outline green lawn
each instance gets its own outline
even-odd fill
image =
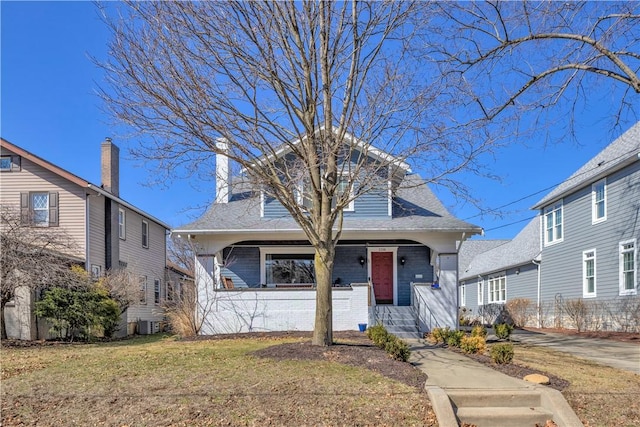
[[[112,343],[84,345],[61,345],[25,348],[2,348],[2,425],[72,426],[101,425],[114,426],[301,425],[434,425],[430,404],[425,393],[365,369],[332,362],[277,361],[255,357],[249,354],[258,349],[284,342],[272,339],[249,339],[183,342],[168,336],[154,336]]]

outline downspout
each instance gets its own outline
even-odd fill
[[[89,199],[90,195],[86,192],[85,201],[86,208],[85,211],[85,229],[86,237],[85,242],[86,246],[85,251],[85,256],[86,262],[85,269],[87,272],[91,272],[90,261],[90,222],[89,217],[90,219],[90,214]]]
[[[541,262],[534,259],[533,258],[532,263],[537,266],[537,327],[540,328],[541,326],[541,310],[540,306],[541,302]]]

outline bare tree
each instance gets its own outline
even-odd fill
[[[133,152],[173,178],[210,171],[215,154],[224,154],[242,168],[255,187],[281,202],[302,229],[315,249],[317,300],[313,344],[329,346],[332,342],[331,278],[337,241],[341,238],[343,210],[355,198],[367,192],[387,191],[386,183],[404,172],[407,162],[414,161],[431,174],[428,179],[464,193],[464,185],[454,181],[450,174],[462,170],[479,171],[478,155],[490,149],[497,141],[486,132],[485,117],[469,118],[464,112],[464,80],[444,80],[432,70],[425,69],[423,59],[414,49],[429,14],[424,3],[351,1],[345,2],[307,1],[299,2],[128,2],[118,18],[105,18],[113,33],[109,62],[103,64],[110,87],[100,92],[114,118],[130,126],[141,142]]]
[[[542,114],[545,122],[553,122],[558,119],[573,126],[584,105],[602,103],[614,106],[610,111],[617,126],[629,115],[637,119],[640,94],[640,4],[636,1],[616,2],[539,2],[519,1],[515,2],[490,1],[486,2],[438,2],[440,16],[446,24],[430,42],[430,58],[439,61],[444,72],[457,75],[473,86],[470,101],[475,103],[482,114],[491,119],[511,113],[518,115],[535,111]],[[445,32],[452,36],[445,44],[440,37]]]
[[[3,339],[7,339],[7,333],[5,321],[5,305],[16,297],[16,290],[21,287],[34,291],[47,286],[74,286],[77,280],[70,267],[83,261],[75,255],[77,249],[72,240],[61,228],[38,227],[32,225],[28,218],[21,217],[19,210],[3,205],[0,209],[0,311],[1,335]]]

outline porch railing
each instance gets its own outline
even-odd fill
[[[412,293],[411,291],[411,301],[415,316],[415,323],[419,331],[423,332],[421,326],[425,326],[430,332],[435,327],[441,327],[440,323],[430,308],[425,298],[417,289],[417,287],[431,287],[432,283],[412,283],[411,284]]]

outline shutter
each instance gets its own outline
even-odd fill
[[[18,155],[12,155],[11,158],[11,171],[14,172],[19,172],[21,169],[21,157]]]
[[[20,215],[21,223],[23,224],[27,224],[29,223],[30,215],[29,202],[30,200],[29,193],[20,193]]]
[[[58,193],[56,192],[49,192],[49,226],[59,226],[59,214]]]

